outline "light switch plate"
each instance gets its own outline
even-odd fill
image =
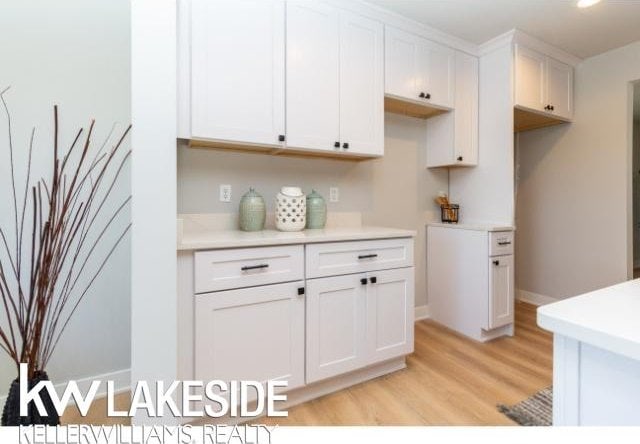
[[[232,189],[231,185],[227,184],[221,184],[219,188],[219,198],[220,202],[231,202],[232,193]]]

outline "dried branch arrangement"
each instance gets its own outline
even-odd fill
[[[89,291],[111,256],[130,229],[130,221],[111,245],[104,245],[114,222],[131,201],[130,195],[114,210],[107,212],[109,198],[130,156],[130,151],[123,150],[123,143],[130,130],[130,125],[108,150],[107,144],[112,138],[112,133],[94,155],[90,155],[95,121],[91,121],[88,130],[79,129],[68,149],[60,150],[59,143],[58,109],[54,107],[53,161],[50,177],[31,180],[35,128],[31,133],[26,170],[26,179],[23,185],[16,183],[15,152],[11,131],[11,116],[5,98],[7,88],[0,92],[0,97],[8,123],[8,145],[11,173],[11,197],[13,205],[13,228],[0,227],[0,314],[4,311],[4,321],[0,315],[0,348],[9,355],[18,368],[20,363],[28,364],[30,378],[44,370],[78,306]]]

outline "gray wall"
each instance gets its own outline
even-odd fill
[[[575,116],[572,124],[521,133],[519,137],[519,177],[516,224],[517,228],[516,257],[517,285],[519,289],[556,298],[565,298],[625,280],[630,275],[632,259],[631,145],[632,123],[632,82],[640,78],[640,41],[586,60],[575,69]]]
[[[236,212],[241,195],[252,185],[262,194],[272,210],[276,193],[282,185],[299,185],[307,192],[313,187],[328,200],[329,186],[340,187],[340,203],[328,203],[328,211],[360,211],[365,224],[411,229],[419,231],[416,241],[416,306],[427,304],[425,276],[425,221],[439,210],[432,200],[439,191],[447,191],[448,173],[443,169],[426,170],[426,122],[418,119],[388,114],[385,117],[385,156],[379,159],[357,162],[332,159],[281,157],[258,154],[188,148],[178,145],[178,213],[227,213]],[[233,188],[233,202],[221,204],[218,200],[218,184],[231,184]]]
[[[53,120],[53,104],[59,104],[61,146],[66,148],[79,128],[88,125],[92,118],[96,119],[94,142],[96,147],[104,140],[115,123],[121,132],[130,122],[130,21],[129,2],[124,0],[91,2],[80,0],[64,0],[56,2],[13,2],[3,7],[0,16],[0,29],[3,36],[0,40],[0,89],[11,86],[6,98],[11,109],[19,184],[23,182],[29,134],[34,125],[36,129],[33,163],[35,177],[49,174],[52,160]],[[76,313],[47,369],[55,383],[118,371],[128,372],[130,361],[130,247],[127,238],[114,255],[101,276]],[[7,136],[7,122],[3,110],[0,114],[0,226],[13,230],[10,190]],[[17,376],[16,369],[0,351],[0,396],[6,392],[12,379]],[[114,191],[114,202],[121,202],[130,192],[128,167],[120,184]],[[126,211],[116,224],[120,230],[129,222],[130,216]],[[106,243],[114,241],[110,233]],[[96,223],[106,222],[101,217]]]

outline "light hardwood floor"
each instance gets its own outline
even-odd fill
[[[496,403],[513,404],[550,385],[552,380],[552,335],[536,327],[536,306],[516,301],[516,330],[514,338],[502,338],[483,344],[468,339],[429,320],[416,323],[415,338],[415,353],[408,357],[406,369],[291,408],[287,418],[260,418],[256,423],[276,424],[289,426],[324,425],[515,425],[512,421],[497,411]]]
[[[497,411],[497,403],[513,404],[552,384],[552,335],[536,327],[534,306],[516,301],[516,329],[514,338],[502,338],[483,344],[468,339],[429,320],[416,323],[415,336],[415,353],[408,357],[406,369],[323,397],[291,408],[287,418],[260,418],[254,423],[298,426],[315,425],[513,425],[513,422]],[[88,418],[82,418],[71,408],[62,419],[63,423],[111,424],[121,422],[124,418],[106,419],[104,402],[95,402]],[[117,397],[120,409],[128,402],[127,395]]]

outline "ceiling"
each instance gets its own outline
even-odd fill
[[[468,41],[480,44],[514,28],[516,28],[581,58],[587,58],[627,44],[640,39],[640,0],[605,0],[589,8],[581,9],[576,7],[576,0],[367,0],[368,2]]]

